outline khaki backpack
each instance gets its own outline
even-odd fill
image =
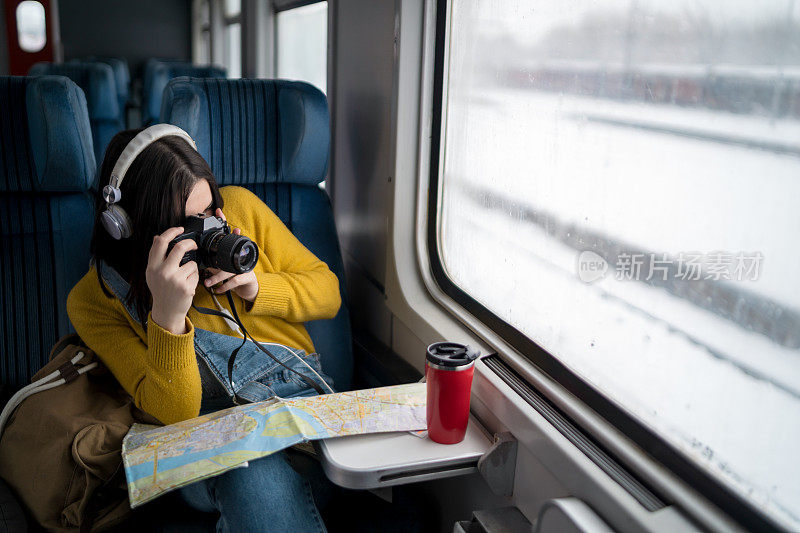
[[[85,347],[75,334],[61,339],[52,350],[49,363],[32,378],[33,383],[12,398],[0,419],[0,475],[11,487],[36,521],[48,531],[103,531],[120,523],[131,513],[121,455],[122,440],[134,422],[157,424],[157,420],[135,407],[132,400],[92,351]]]

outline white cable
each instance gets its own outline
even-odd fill
[[[55,378],[61,374],[58,370],[22,388],[17,393],[13,395],[0,414],[0,435],[1,437],[7,421],[22,401],[31,396],[40,392],[51,389],[66,383],[66,379],[62,378],[52,381]],[[93,362],[78,369],[77,374],[83,374],[93,369],[98,366],[98,362]],[[78,354],[72,358],[70,362],[74,365],[86,355],[82,352],[78,352]]]
[[[336,393],[319,374],[298,354],[290,350],[289,350],[293,355],[313,373],[328,390],[332,394]],[[285,346],[279,344],[266,342],[262,342],[261,344],[267,344],[280,346],[286,348]]]
[[[288,350],[316,376],[329,391],[331,393],[336,393],[319,374],[304,360],[296,353],[280,343],[266,342],[259,342],[263,345],[273,345]],[[228,311],[224,308],[222,306],[217,299],[215,294],[211,292],[212,298],[220,311],[225,315],[224,319],[231,329],[241,335],[242,333],[235,321]]]
[[[238,325],[228,311],[224,308],[222,306],[217,299],[215,294],[212,292],[210,292],[213,300],[221,313],[225,315],[223,318],[229,327],[231,329],[241,335],[242,333]]]
[[[300,361],[310,370],[313,372],[313,373],[328,390],[330,394],[335,394],[335,392],[319,374],[305,361],[299,356],[300,355],[295,354]]]

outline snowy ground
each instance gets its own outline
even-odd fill
[[[800,224],[800,156],[791,150],[800,147],[800,123],[766,118],[587,99],[535,92],[496,89],[477,98],[451,94],[448,108],[443,211],[443,256],[451,277],[478,300],[525,333],[705,467],[794,530],[800,526],[800,457],[795,450],[800,437],[800,352],[657,287],[637,282],[616,280],[612,274],[588,285],[578,279],[576,266],[579,250],[551,236],[543,227],[477,201],[474,191],[518,200],[557,217],[563,223],[647,250],[675,256],[681,252],[762,252],[764,260],[758,280],[731,282],[788,310],[800,310],[800,246],[795,245]],[[648,130],[622,124],[657,126]]]

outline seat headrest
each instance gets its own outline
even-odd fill
[[[171,81],[165,90],[161,116],[162,121],[180,126],[195,139],[200,153],[209,163],[220,185],[281,182],[315,185],[324,180],[327,169],[330,142],[329,115],[326,97],[320,90],[307,83],[283,80],[234,79],[198,79],[181,77]]]
[[[76,83],[84,92],[88,103],[88,112],[91,120],[116,120],[120,115],[117,94],[117,86],[112,67],[105,63],[95,62],[72,61],[58,64],[42,62],[34,64],[28,72],[28,76],[43,75],[51,75],[66,76]]]
[[[186,77],[207,78],[226,78],[227,72],[224,68],[211,65],[200,66],[187,63],[175,63],[171,64],[165,64],[169,71],[171,78],[186,76]]]
[[[169,81],[175,78],[185,76],[197,78],[226,78],[226,69],[209,65],[205,66],[194,65],[190,63],[175,61],[153,61],[148,64],[149,72],[149,85],[143,89],[148,92],[146,100],[147,104],[146,117],[150,120],[157,122],[161,112],[163,92]]]
[[[91,56],[85,59],[88,62],[96,62],[108,64],[111,67],[114,74],[118,98],[122,101],[127,100],[129,95],[130,75],[128,65],[124,59],[112,57],[101,57]]]
[[[43,192],[83,192],[89,189],[95,170],[95,159],[85,97],[79,87],[68,78],[59,76],[43,76],[35,78],[2,76],[0,80],[0,133],[3,164],[0,168],[0,192],[38,191]]]

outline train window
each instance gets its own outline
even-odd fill
[[[17,34],[19,46],[23,51],[33,53],[41,51],[45,46],[47,41],[45,11],[44,7],[40,2],[31,0],[25,0],[18,4],[16,10],[16,18]]]
[[[224,0],[224,20],[223,41],[224,57],[223,62],[228,72],[228,77],[233,78],[241,78],[242,49],[241,20],[241,0]]]
[[[637,0],[544,2],[450,2],[440,58],[441,127],[432,179],[438,190],[430,239],[445,290],[518,346],[532,346],[553,374],[566,376],[621,413],[715,484],[792,529],[800,528],[800,457],[795,450],[800,434],[800,251],[797,241],[800,162],[800,1],[724,2]]]
[[[307,81],[326,93],[327,69],[327,26],[328,6],[326,1],[278,12],[276,16],[276,59],[277,78],[292,79]]]
[[[234,17],[240,15],[241,11],[241,0],[224,0],[225,16],[228,17]]]
[[[199,19],[198,21],[202,29],[208,31],[210,28],[210,0],[200,0],[199,5],[198,15]]]
[[[225,49],[224,63],[227,69],[229,78],[237,78],[241,77],[241,24],[238,22],[225,25],[224,34],[224,51]]]
[[[211,30],[210,5],[209,0],[200,0],[197,4],[194,10],[195,22],[196,26],[199,30],[197,36],[199,37],[195,43],[194,62],[200,64],[207,64],[211,63],[211,40],[210,36]]]

